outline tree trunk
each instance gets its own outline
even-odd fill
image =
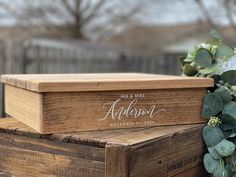
[[[82,30],[81,21],[81,1],[83,0],[75,0],[76,10],[76,14],[77,14],[75,19],[75,23],[73,31],[74,31],[74,36],[72,37],[79,39],[85,39],[85,37],[82,31],[84,30]]]

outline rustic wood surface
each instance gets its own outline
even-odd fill
[[[87,176],[92,177],[104,177],[105,166],[104,161],[104,149],[101,148],[91,147],[80,145],[68,144],[64,143],[64,144],[46,140],[42,139],[33,139],[31,138],[12,135],[0,134],[0,158],[1,160],[0,165],[0,169],[4,171],[8,172],[18,177],[25,177],[32,176],[36,177],[61,176],[76,176],[83,177]]]
[[[82,177],[183,177],[198,177],[205,173],[202,167],[202,156],[205,150],[201,136],[202,124],[192,125],[155,127],[120,130],[94,131],[63,134],[41,135],[34,130],[13,118],[0,119],[0,171],[21,177],[56,176],[71,177],[75,176]]]
[[[39,93],[33,92],[8,85],[5,85],[5,97],[6,113],[14,117],[43,134],[95,130],[124,128],[171,125],[198,123],[202,123],[206,121],[201,118],[200,114],[202,106],[202,101],[206,91],[202,88],[180,89],[161,89],[157,91],[155,90],[114,91],[98,92],[71,92]],[[151,118],[149,114],[147,114],[137,117],[130,115],[133,108],[137,110],[149,110],[154,104],[155,108],[155,111],[162,110],[153,117]],[[119,118],[117,111],[122,108],[126,109],[130,107],[128,118],[124,114]],[[111,110],[106,119],[103,119],[111,108],[110,104],[118,99],[120,100],[113,112]],[[144,95],[144,97],[138,98],[121,98],[121,95]],[[137,101],[136,105],[129,106],[134,99]],[[103,106],[108,103],[110,105]],[[116,113],[117,115],[113,117]]]
[[[178,174],[172,177],[210,177],[210,175],[207,175],[205,171],[204,170],[203,164],[201,164],[197,166],[187,170],[185,172]]]
[[[125,73],[114,73],[112,74],[44,74],[36,75],[38,74],[26,75],[2,75],[0,80],[4,83],[14,86],[33,91],[40,92],[57,92],[80,91],[91,91],[114,90],[124,90],[157,89],[180,88],[191,88],[208,87],[212,87],[214,84],[212,79],[202,78],[185,77],[173,76],[169,76],[149,74]]]
[[[34,92],[25,91],[24,89],[18,89],[17,87],[17,92],[15,87],[9,86],[5,86],[5,111],[10,115],[17,118],[19,120],[26,123],[29,126],[40,132],[41,130],[41,124],[42,118],[41,120],[42,114],[42,95],[39,94]]]
[[[201,133],[202,129],[198,126],[199,127],[194,127],[185,131],[180,130],[175,133],[168,133],[162,136],[154,138],[148,141],[142,140],[141,138],[147,135],[138,135],[137,133],[133,133],[134,138],[135,137],[139,136],[141,140],[138,144],[134,144],[131,148],[130,152],[132,155],[130,161],[131,170],[130,173],[130,177],[143,177],[166,176],[171,177],[180,173],[184,172],[188,169],[197,166],[202,163],[203,154],[205,149],[202,139],[202,135]],[[148,130],[143,131],[144,134],[156,134],[150,129],[146,129]]]
[[[152,140],[160,137],[164,137],[166,135],[171,135],[191,129],[201,129],[203,126],[203,124],[184,125],[174,126],[149,127],[141,128],[121,129],[100,131],[89,131],[69,133],[65,133],[53,134],[43,135],[39,133],[33,129],[27,126],[23,123],[14,118],[6,118],[0,119],[0,133],[4,133],[41,139],[48,139],[59,142],[63,142],[68,143],[85,145],[99,147],[104,147],[108,143],[114,144],[129,145],[142,144],[142,142]]]

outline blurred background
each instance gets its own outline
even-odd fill
[[[219,31],[225,42],[236,47],[236,0],[42,0],[0,0],[0,74],[39,73],[74,73],[97,72],[131,72],[154,73],[179,75],[181,71],[178,57],[183,55],[195,45],[208,39],[210,30],[214,28]]]

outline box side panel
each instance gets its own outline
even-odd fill
[[[181,173],[174,176],[172,177],[207,177],[207,176],[209,177],[209,175],[207,175],[207,173],[204,169],[203,164],[201,164],[197,166],[187,170]]]
[[[42,110],[41,111],[42,99],[42,95],[38,93],[29,91],[15,87],[9,85],[5,85],[5,109],[6,113],[19,120],[31,127],[37,131],[40,131]]]
[[[105,177],[130,177],[130,168],[129,164],[130,156],[129,146],[123,146],[119,144],[108,143],[106,146],[105,151]]]
[[[43,93],[43,121],[42,123],[43,133],[55,133],[57,132],[93,130],[122,128],[154,126],[171,125],[185,124],[200,123],[204,122],[200,115],[203,100],[206,90],[202,88],[195,88],[193,89],[170,89],[166,90],[118,91],[94,92],[77,92]]]
[[[0,134],[0,168],[3,173],[10,174],[13,176],[28,177],[55,177],[59,176],[68,177],[104,177],[104,173],[105,169],[104,164],[104,149],[86,146],[76,145],[65,143],[59,143],[53,142],[46,140],[35,139],[18,136],[4,134]]]
[[[203,155],[205,151],[204,143],[203,143],[201,135],[201,128],[192,128],[194,129],[184,131],[169,135],[160,139],[160,138],[152,141],[146,142],[141,143],[135,146],[132,146],[131,151],[131,177],[151,177],[155,176],[166,177],[173,177],[188,170],[201,164],[202,162]]]

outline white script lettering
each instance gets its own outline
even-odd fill
[[[164,109],[157,109],[155,105],[152,105],[147,107],[143,107],[137,106],[138,102],[138,99],[134,99],[126,106],[122,106],[122,99],[117,99],[116,101],[107,103],[104,104],[103,107],[108,107],[109,105],[109,108],[104,117],[98,120],[105,120],[110,117],[113,120],[118,120],[130,118],[135,118],[135,119],[147,116],[152,119],[153,118],[160,112],[167,111]],[[121,103],[121,107],[120,105]]]

